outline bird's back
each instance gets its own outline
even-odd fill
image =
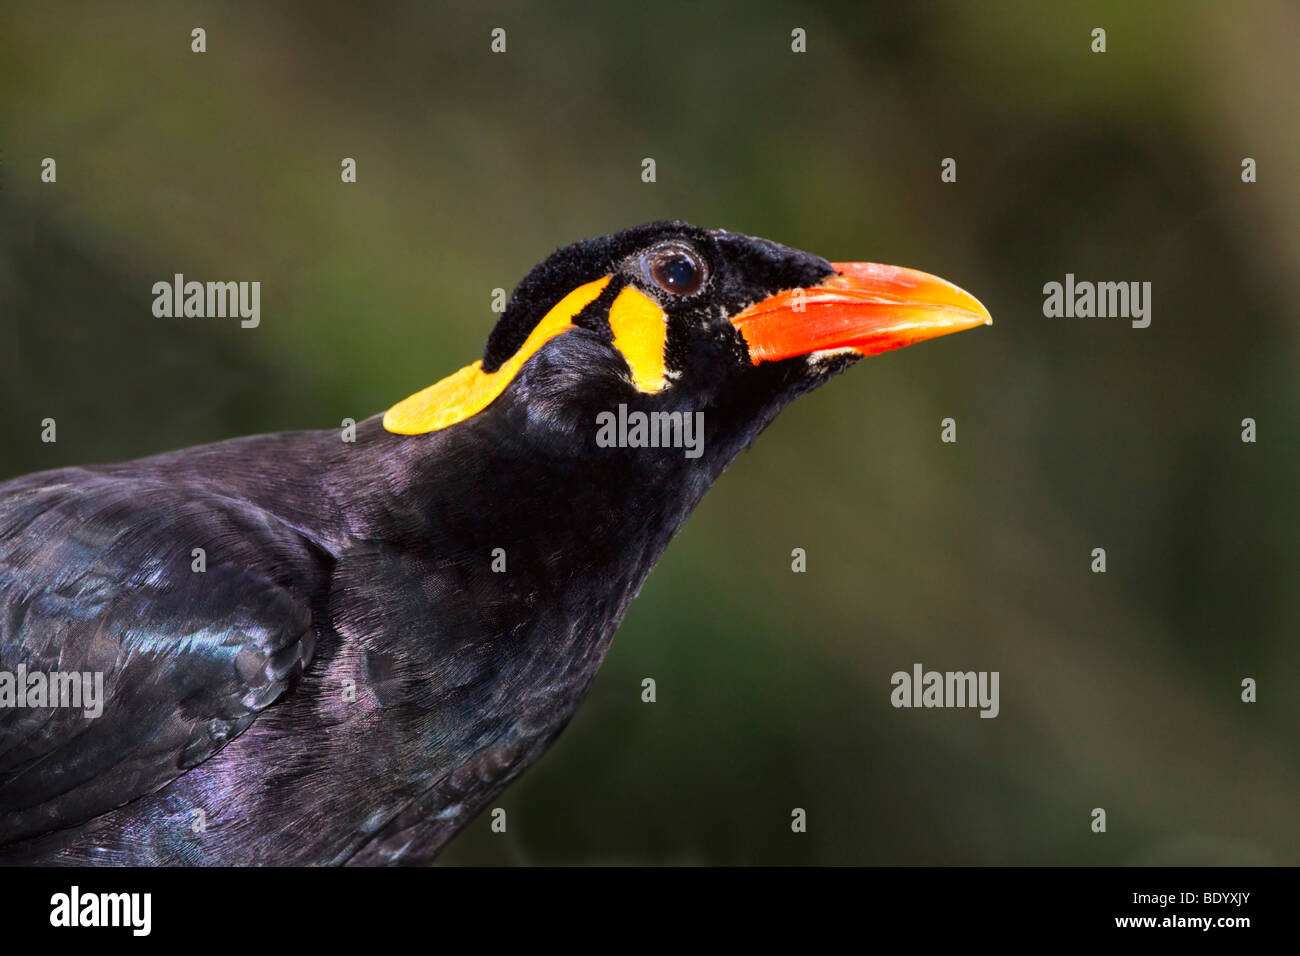
[[[102,677],[98,716],[70,707],[0,707],[0,861],[80,863],[381,863],[425,861],[544,748],[569,719],[592,675],[629,594],[598,581],[598,598],[565,594],[542,560],[504,575],[490,572],[491,543],[502,541],[506,508],[469,507],[469,490],[479,485],[464,462],[421,490],[420,507],[379,491],[393,483],[378,464],[389,437],[371,421],[359,428],[357,448],[342,449],[331,432],[258,436],[112,466],[46,472],[0,485],[0,671]],[[357,476],[346,473],[349,454],[368,460],[375,493],[356,497]],[[354,489],[352,507],[339,506],[330,488],[338,482]],[[511,545],[512,556],[522,564],[525,544]]]

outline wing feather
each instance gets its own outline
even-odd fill
[[[329,558],[298,532],[253,505],[226,497],[76,469],[33,476],[0,487],[0,674],[85,674],[103,683],[98,716],[88,716],[88,708],[0,705],[0,843],[78,824],[164,785],[211,756],[242,732],[295,682],[311,659],[316,638],[312,607],[323,599],[329,576]],[[196,549],[202,549],[206,567],[196,571]]]

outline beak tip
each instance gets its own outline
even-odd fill
[[[965,298],[969,304],[969,311],[976,317],[983,316],[983,321],[979,324],[990,327],[993,323],[993,318],[991,313],[984,303],[964,290],[958,288],[957,293]]]

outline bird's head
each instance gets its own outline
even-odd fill
[[[484,358],[392,407],[382,419],[385,430],[404,436],[438,431],[490,416],[519,434],[538,437],[551,453],[590,454],[613,445],[635,453],[682,458],[683,449],[670,447],[675,413],[699,417],[705,431],[700,464],[716,474],[794,397],[822,383],[860,358],[990,322],[989,314],[975,298],[948,282],[915,270],[871,263],[836,263],[762,239],[674,222],[649,224],[562,248],[532,270],[515,290],[487,343]],[[669,446],[637,444],[636,412],[661,415],[647,423],[655,439],[667,436]]]

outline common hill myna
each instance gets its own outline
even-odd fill
[[[674,222],[647,225],[562,248],[532,270],[514,291],[479,360],[356,426],[352,441],[338,430],[261,434],[119,464],[59,469],[0,483],[0,862],[120,864],[409,864],[426,862],[554,741],[587,691],[621,619],[659,556],[715,479],[791,400],[867,356],[991,321],[979,301],[949,283],[918,271],[868,263],[836,263],[761,239]]]

